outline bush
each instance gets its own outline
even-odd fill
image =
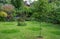
[[[0,11],[0,17],[7,17],[7,13],[3,11]]]
[[[6,21],[6,17],[8,16],[6,12],[2,11],[0,11],[0,21]]]
[[[39,21],[50,22],[48,23],[60,24],[60,4],[59,6],[60,2],[59,4],[57,1],[50,3],[49,4],[47,0],[46,1],[42,0],[38,0],[40,1],[34,3],[33,6],[33,8],[32,8],[34,12],[33,15],[34,18]]]
[[[2,6],[2,10],[9,12],[13,11],[14,10],[14,6],[10,4],[6,4]]]

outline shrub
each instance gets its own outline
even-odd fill
[[[56,24],[60,24],[60,3],[57,1],[50,3],[47,2],[47,0],[46,1],[42,0],[38,0],[40,1],[34,3],[33,5],[33,9],[34,13],[33,12],[33,17],[40,21],[48,22]]]
[[[0,11],[0,21],[6,21],[6,17],[8,16],[6,12],[2,11]]]
[[[14,10],[14,6],[10,4],[6,4],[2,6],[2,10],[9,12]]]
[[[3,11],[0,11],[0,17],[7,17],[7,13]]]

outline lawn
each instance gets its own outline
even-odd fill
[[[37,35],[38,37],[40,34],[40,25],[42,29],[42,30],[41,33],[42,31],[41,35],[42,34],[43,38],[44,39],[60,39],[60,29],[59,25],[57,25],[49,23],[42,22],[40,23],[41,22],[31,21],[27,21],[26,24],[28,25],[24,26],[17,26],[17,22],[0,22],[0,39],[37,39]]]

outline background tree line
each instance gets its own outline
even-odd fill
[[[14,21],[18,18],[20,17],[24,19],[21,20],[25,19],[23,20],[33,20],[47,22],[56,24],[60,24],[60,1],[58,0],[42,0],[34,1],[33,4],[32,2],[30,6],[26,5],[23,0],[8,0],[10,1],[6,0],[4,1],[0,1],[0,21],[8,21],[6,20],[10,21]],[[7,9],[7,7],[8,7],[8,8]],[[16,18],[16,19],[15,20],[15,18]]]

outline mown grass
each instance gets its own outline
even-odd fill
[[[4,30],[1,30],[0,32],[4,34],[5,33],[6,34],[15,33],[19,32],[19,30],[13,29],[8,29]]]
[[[17,22],[0,22],[0,39],[37,39],[37,36],[41,35],[40,34],[40,30],[41,30],[41,34],[43,37],[43,39],[60,39],[60,29],[59,25],[57,25],[49,23],[41,22],[31,21],[27,21],[26,24],[28,25],[22,26],[17,26]],[[41,27],[42,29],[40,29]]]
[[[52,31],[51,33],[58,35],[60,35],[60,31]]]

